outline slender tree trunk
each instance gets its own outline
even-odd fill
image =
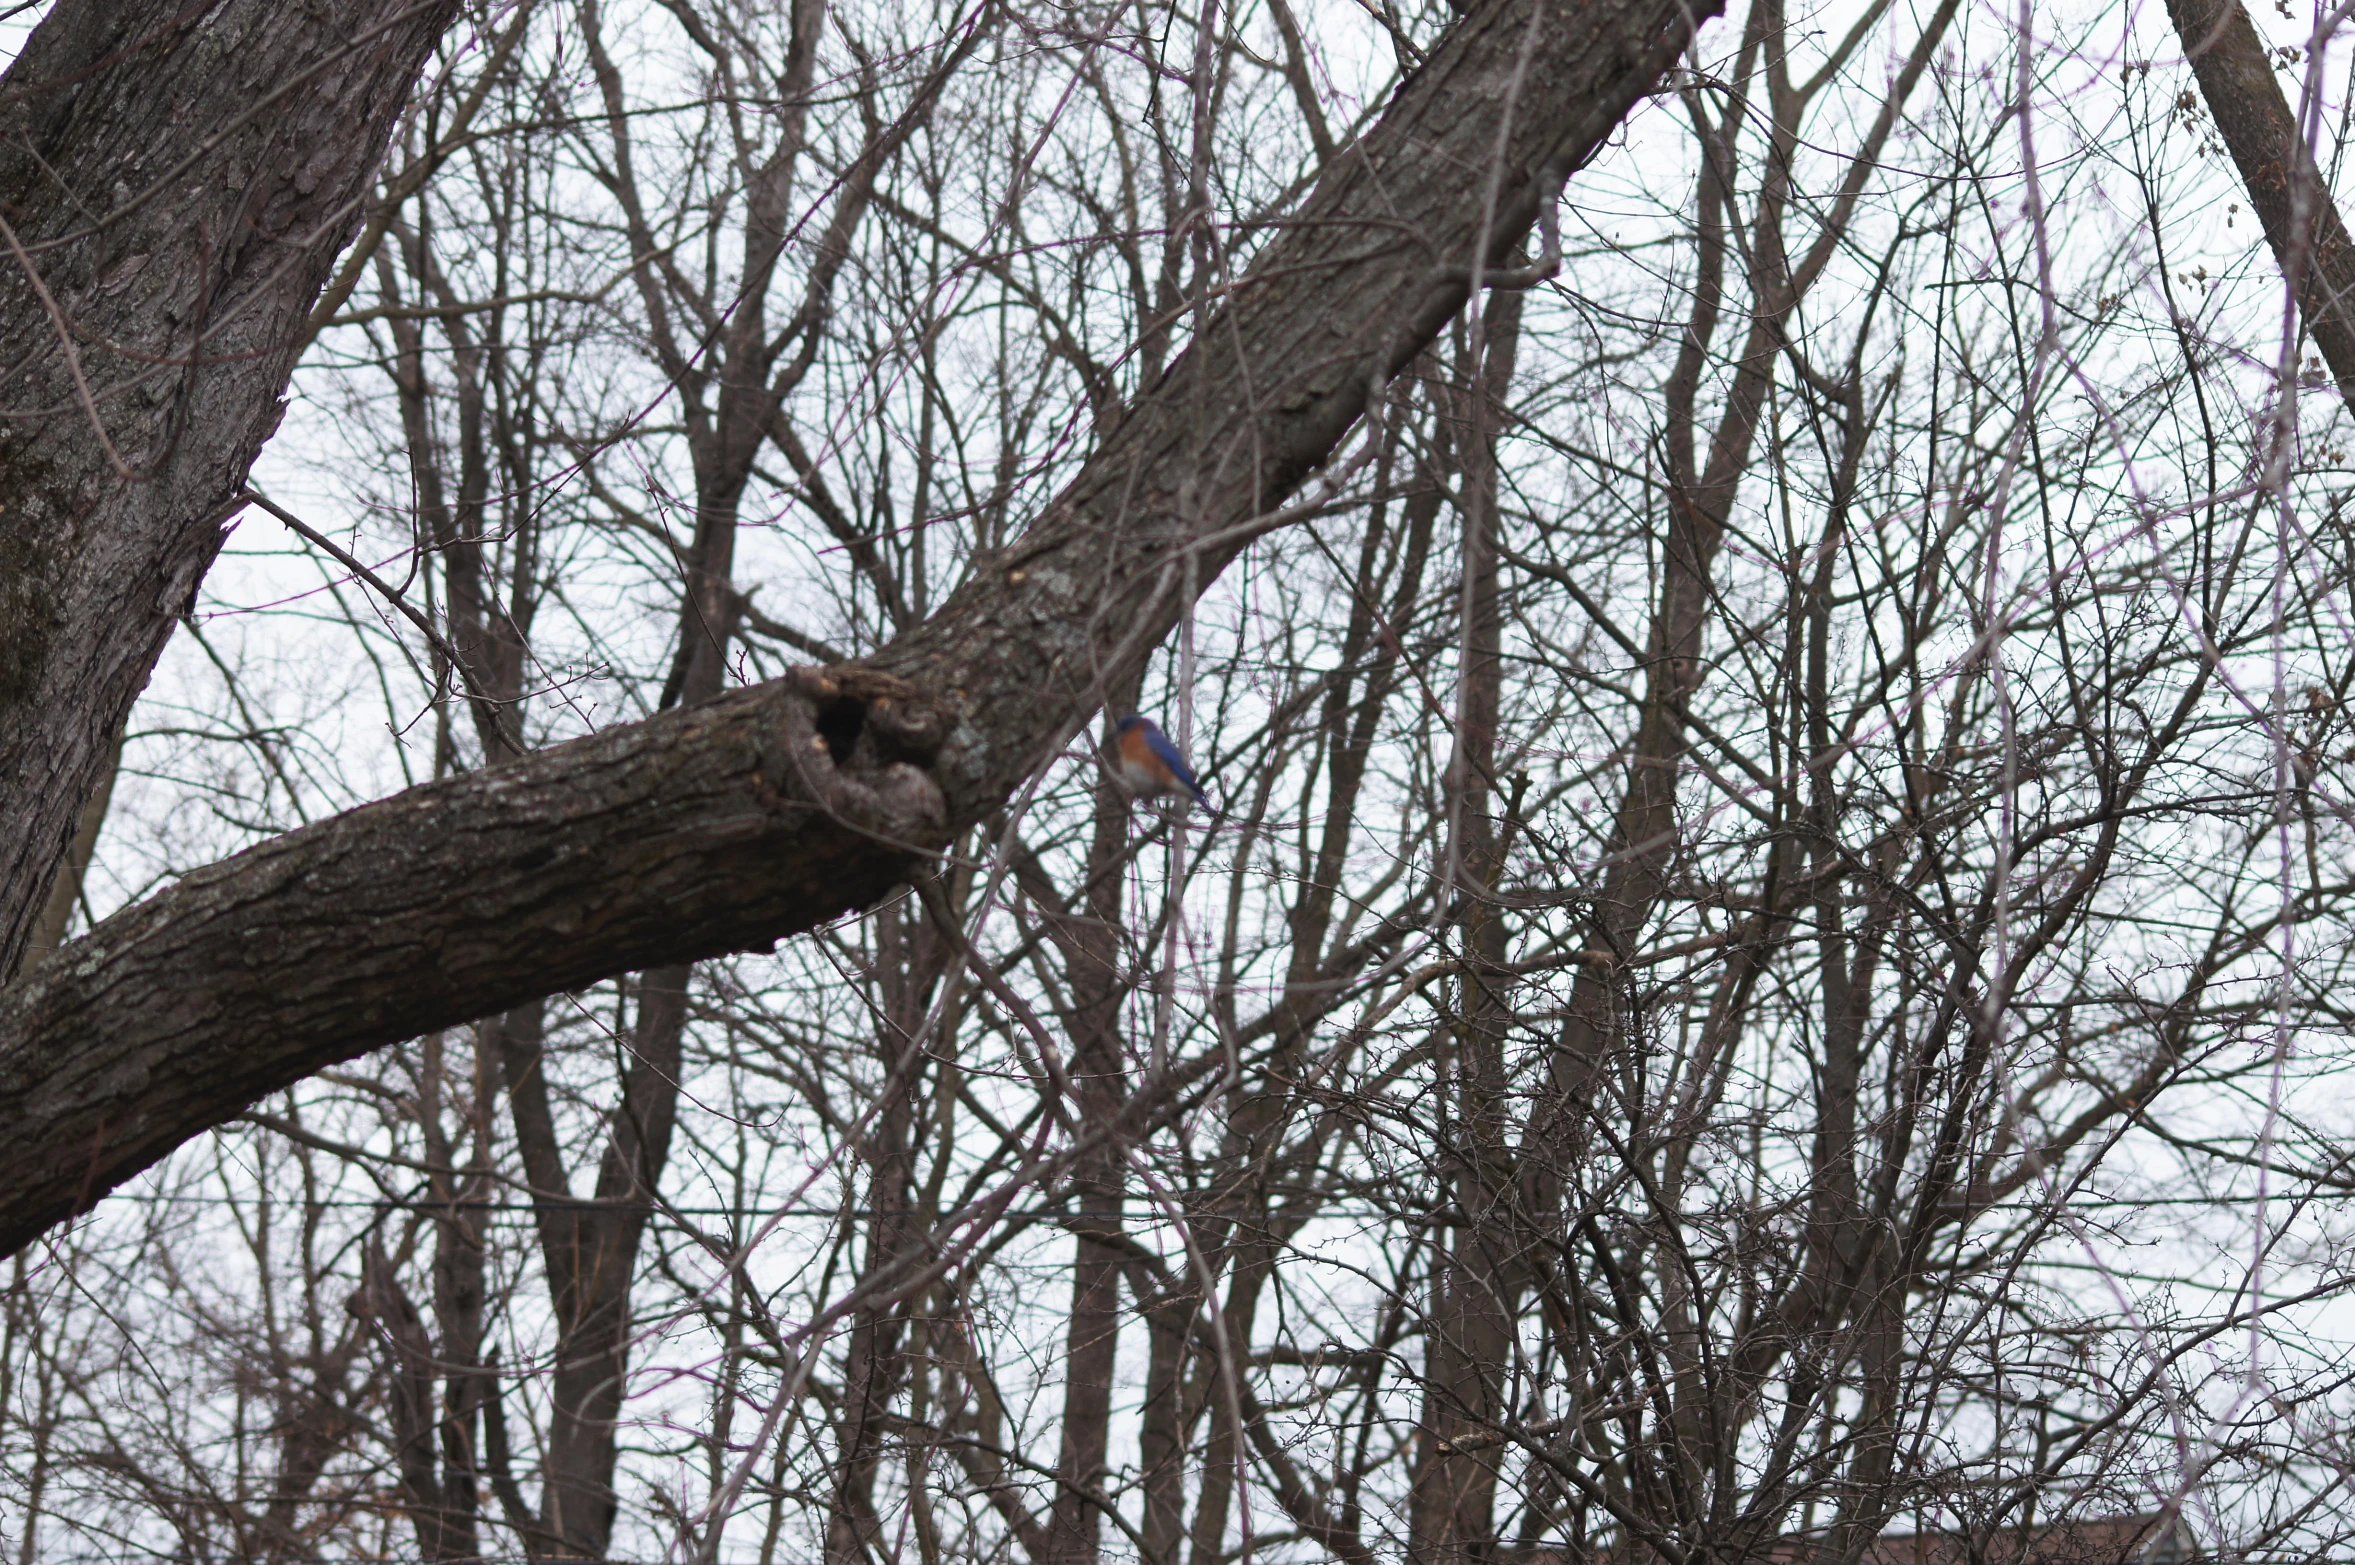
[[[929,1052],[919,1046],[936,995],[956,950],[930,926],[915,899],[905,899],[880,917],[875,937],[884,1017],[875,1042],[885,1074],[882,1103],[859,1154],[866,1165],[868,1218],[865,1230],[864,1278],[882,1277],[903,1264],[923,1236],[914,1177]],[[866,1305],[852,1319],[837,1429],[835,1473],[828,1505],[824,1548],[827,1565],[860,1565],[889,1550],[888,1524],[875,1497],[894,1402],[906,1381],[910,1305],[904,1300]]]
[[[361,1306],[377,1331],[385,1362],[394,1464],[399,1493],[415,1533],[421,1559],[438,1564],[461,1557],[452,1553],[445,1499],[436,1457],[435,1356],[420,1314],[401,1285],[378,1237],[371,1235],[363,1252]]]
[[[1191,1294],[1175,1288],[1168,1297],[1155,1299],[1144,1308],[1148,1337],[1148,1367],[1140,1419],[1141,1565],[1179,1565],[1184,1536],[1184,1505],[1189,1437],[1193,1424],[1185,1380],[1195,1306]]]
[[[441,1412],[430,1433],[439,1451],[436,1545],[442,1552],[428,1559],[464,1561],[479,1558],[480,1463],[477,1427],[487,1379],[482,1354],[487,1289],[489,1205],[494,1177],[490,1135],[497,1067],[476,1047],[466,1051],[470,1069],[458,1142],[454,1143],[443,1126],[448,1085],[448,1033],[427,1037],[421,1052],[420,1120],[431,1165],[432,1285],[437,1367],[442,1377]]]
[[[418,1077],[419,1120],[425,1136],[431,1181],[425,1210],[435,1239],[432,1266],[434,1333],[428,1336],[422,1315],[400,1284],[394,1264],[373,1235],[363,1256],[363,1280],[355,1306],[374,1327],[391,1391],[389,1410],[400,1491],[416,1537],[420,1558],[435,1565],[480,1559],[478,1504],[481,1475],[476,1429],[488,1382],[481,1358],[487,1267],[488,1202],[491,1190],[489,1064],[475,1051],[473,1079],[466,1103],[462,1167],[443,1123],[447,1037],[436,1033],[424,1041]],[[437,1375],[443,1384],[436,1410]]]
[[[1194,1398],[1205,1410],[1207,1428],[1195,1514],[1189,1531],[1189,1565],[1212,1565],[1231,1557],[1225,1544],[1239,1479],[1238,1464],[1245,1448],[1245,1432],[1238,1421],[1239,1407],[1226,1393],[1224,1355],[1246,1352],[1252,1337],[1260,1295],[1272,1271],[1274,1257],[1269,1247],[1247,1230],[1231,1247],[1227,1290],[1218,1315],[1218,1327],[1225,1341],[1202,1353]]]
[[[1506,1412],[1503,1394],[1517,1290],[1516,1241],[1504,1048],[1510,1017],[1507,931],[1499,899],[1502,838],[1494,817],[1503,660],[1498,548],[1498,437],[1517,353],[1522,301],[1518,292],[1494,295],[1457,400],[1463,458],[1459,670],[1454,750],[1446,777],[1449,820],[1446,875],[1460,949],[1449,1066],[1440,1089],[1446,1103],[1440,1153],[1452,1184],[1455,1222],[1434,1250],[1420,1441],[1410,1494],[1408,1558],[1417,1565],[1468,1565],[1493,1556],[1496,1473],[1493,1444],[1460,1449],[1464,1437],[1491,1432]]]
[[[1070,1180],[1069,1198],[1077,1210],[1057,1477],[1049,1525],[1048,1557],[1038,1565],[1093,1565],[1099,1554],[1102,1522],[1099,1503],[1109,1456],[1112,1382],[1119,1338],[1122,1216],[1125,1176],[1122,1148],[1107,1143],[1086,1159]],[[1121,1004],[1132,985],[1124,967],[1124,874],[1130,859],[1131,810],[1127,793],[1107,775],[1097,781],[1081,917],[1068,922],[1059,942],[1066,959],[1071,994],[1070,1065],[1082,1124],[1116,1122],[1126,1096]],[[1137,699],[1138,685],[1132,679],[1111,693],[1108,706],[1127,710]]]
[[[619,1417],[626,1392],[631,1290],[638,1253],[652,1210],[654,1182],[665,1165],[675,1118],[688,971],[684,966],[648,971],[638,985],[638,1011],[630,1037],[631,1064],[622,1085],[591,1199],[571,1199],[546,1081],[541,1006],[510,1011],[496,1029],[519,1149],[534,1196],[534,1210],[558,1331],[539,1521],[546,1558],[600,1560],[610,1544],[617,1503],[613,1486]]]

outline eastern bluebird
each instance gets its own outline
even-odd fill
[[[1150,719],[1130,713],[1115,723],[1115,772],[1133,795],[1141,800],[1184,792],[1208,807],[1208,798],[1177,748]]]

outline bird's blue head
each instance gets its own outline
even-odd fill
[[[1115,724],[1115,733],[1124,735],[1146,725],[1147,720],[1140,715],[1132,713],[1120,717]]]

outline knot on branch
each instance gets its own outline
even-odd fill
[[[795,775],[811,799],[843,823],[914,851],[936,849],[947,837],[947,803],[930,770],[951,730],[948,716],[907,680],[872,669],[840,666],[795,669],[786,679],[801,699],[787,704],[785,721],[787,750]]]

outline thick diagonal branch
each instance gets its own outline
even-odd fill
[[[1093,712],[1103,688],[1142,663],[1185,606],[1333,453],[1379,385],[1432,338],[1464,301],[1475,267],[1502,263],[1567,173],[1592,153],[1683,48],[1701,9],[1661,0],[1493,0],[1460,23],[1234,287],[1201,334],[1017,544],[976,566],[938,615],[863,666],[804,673],[361,808],[201,871],[64,948],[0,998],[0,1250],[13,1249],[249,1101],[364,1049],[617,973],[765,944],[876,900],[956,831],[993,813]]]
[[[2276,76],[2273,59],[2239,0],[2169,0],[2168,9],[2207,106],[2233,159],[2276,261],[2291,281],[2306,330],[2320,350],[2343,398],[2355,409],[2355,249]]]

